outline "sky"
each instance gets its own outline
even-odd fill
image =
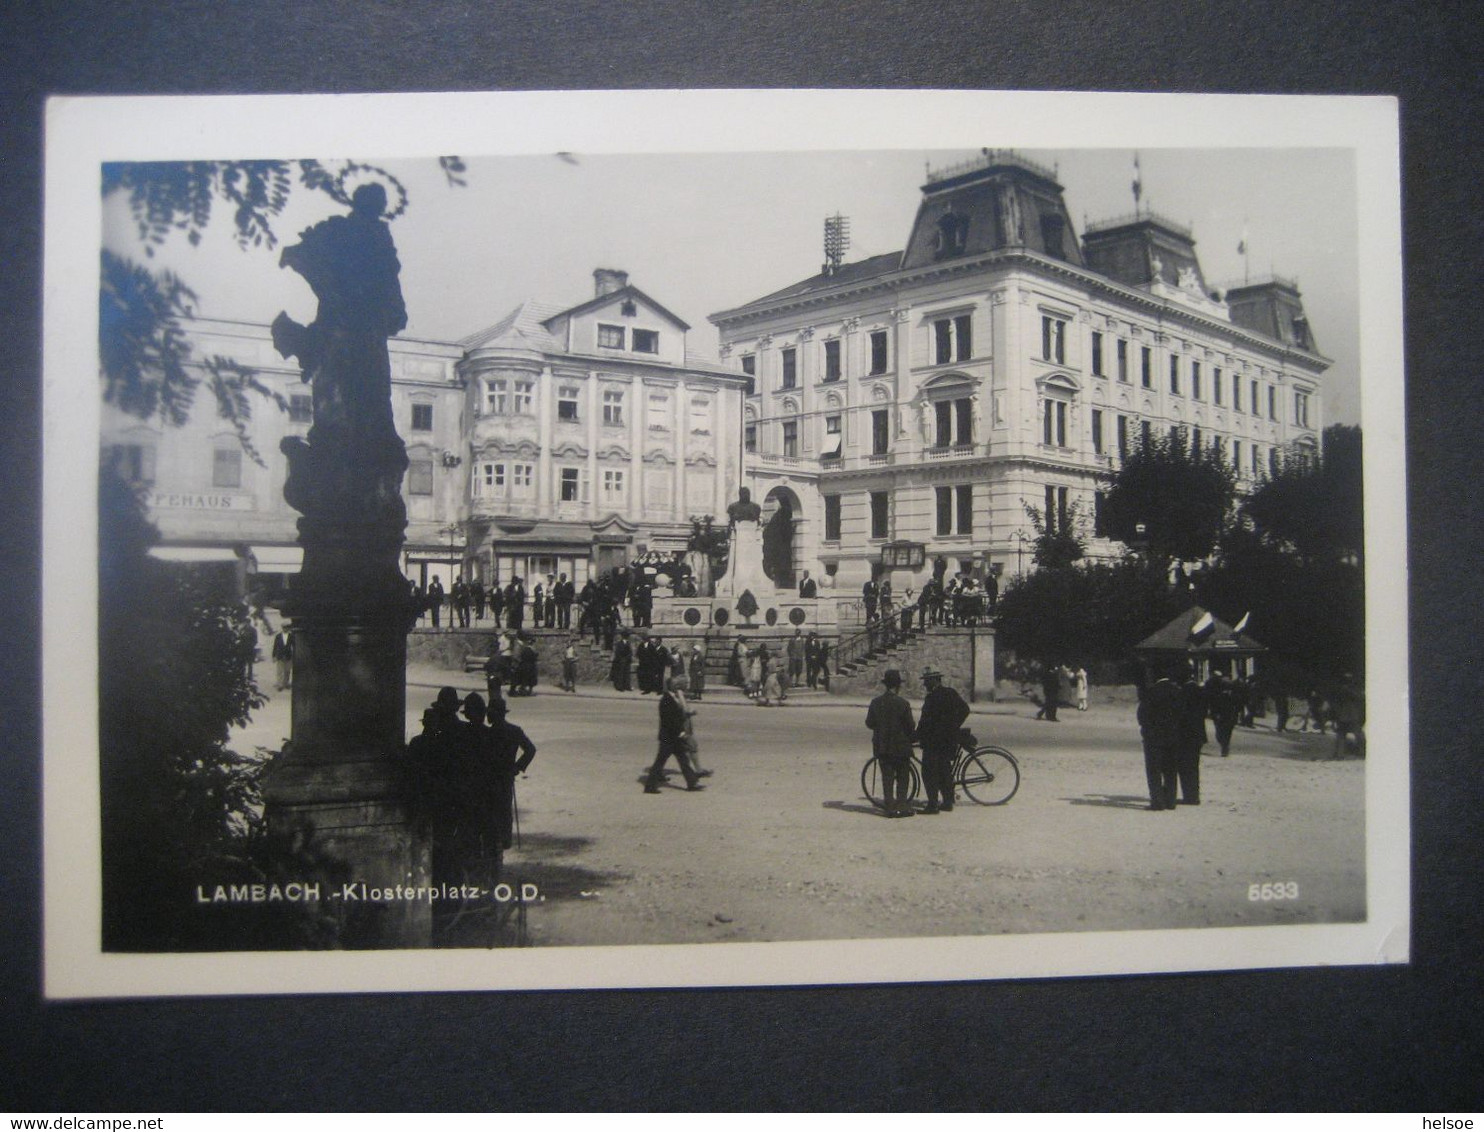
[[[455,341],[494,323],[525,298],[571,306],[592,297],[594,268],[627,270],[631,282],[691,325],[689,348],[714,359],[718,335],[706,316],[747,302],[817,273],[821,264],[823,219],[838,212],[851,219],[850,261],[902,249],[915,215],[925,171],[972,158],[977,150],[886,150],[465,157],[465,186],[451,186],[433,159],[378,161],[373,153],[351,158],[384,167],[406,188],[409,204],[391,226],[402,264],[402,287],[410,318],[405,335]],[[1192,228],[1208,286],[1221,287],[1275,273],[1298,282],[1319,350],[1335,362],[1325,380],[1325,422],[1360,423],[1356,165],[1348,148],[1218,149],[1140,149],[1143,207]],[[228,210],[219,206],[207,236],[198,247],[175,235],[153,258],[178,272],[200,297],[200,314],[267,323],[282,309],[307,324],[314,316],[314,299],[302,279],[278,266],[278,250],[239,248],[231,237]],[[1021,150],[1026,157],[1056,169],[1079,237],[1086,224],[1133,212],[1133,149]],[[322,193],[298,190],[275,227],[281,246],[295,241],[300,230],[343,209]],[[104,202],[104,243],[112,250],[140,258],[140,245],[121,198]],[[1245,232],[1248,256],[1237,253]]]

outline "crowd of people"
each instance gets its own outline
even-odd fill
[[[524,578],[515,575],[503,586],[459,577],[447,588],[436,574],[424,586],[409,578],[409,596],[419,621],[437,628],[476,628],[487,619],[516,632],[526,628],[573,629],[573,611],[577,611],[576,632],[593,632],[597,640],[608,635],[608,647],[626,612],[632,628],[651,627],[655,588],[666,585],[674,597],[696,597],[695,578],[686,570],[677,570],[663,578],[651,569],[618,567],[601,576],[587,580],[580,589],[564,573],[548,574],[528,589]]]
[[[1253,727],[1269,698],[1274,705],[1275,731],[1284,732],[1290,719],[1289,696],[1283,691],[1264,691],[1260,683],[1217,670],[1201,683],[1187,660],[1172,660],[1153,666],[1150,682],[1141,691],[1137,713],[1143,744],[1152,811],[1172,809],[1177,804],[1200,805],[1200,764],[1202,749],[1209,740],[1205,723],[1210,720],[1221,757],[1228,757],[1237,726]],[[1364,698],[1352,678],[1345,677],[1328,698],[1313,690],[1305,696],[1306,710],[1300,731],[1308,731],[1311,721],[1322,734],[1328,720],[1336,737],[1332,758],[1342,758],[1351,740],[1364,756]]]
[[[517,826],[516,777],[528,770],[537,750],[523,729],[508,720],[508,707],[503,697],[486,698],[473,691],[461,700],[455,688],[444,687],[422,717],[422,731],[407,744],[407,792],[416,826],[431,841],[433,883],[455,889],[466,885],[488,887],[497,879],[504,851],[512,847]]]

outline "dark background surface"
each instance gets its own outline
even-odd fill
[[[1461,1109],[1481,1106],[1481,801],[1476,552],[1484,429],[1476,388],[1484,345],[1480,315],[1480,21],[1474,5],[1293,2],[1098,4],[1003,2],[748,3],[721,14],[700,3],[539,2],[114,2],[7,4],[0,19],[0,153],[3,379],[0,476],[8,515],[0,548],[0,757],[5,771],[0,796],[0,1108],[49,1111],[430,1108],[550,1108]],[[39,813],[40,175],[42,100],[46,94],[233,93],[640,87],[911,87],[1397,94],[1402,100],[1407,312],[1414,885],[1413,963],[1408,967],[784,990],[343,996],[61,1004],[41,1002]]]

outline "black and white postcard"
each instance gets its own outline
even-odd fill
[[[898,91],[636,91],[526,94],[53,99],[46,115],[44,757],[46,995],[57,998],[305,992],[909,982],[1406,962],[1410,941],[1401,256],[1397,113],[1393,99]]]

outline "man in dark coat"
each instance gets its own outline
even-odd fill
[[[440,626],[441,611],[445,593],[440,579],[436,575],[429,584],[427,592],[427,599],[432,616],[432,623],[435,628]]]
[[[508,707],[504,700],[495,700],[489,704],[489,721],[491,761],[496,775],[496,792],[492,816],[493,834],[496,843],[503,850],[512,847],[514,818],[516,811],[515,778],[527,771],[538,750],[522,728],[507,720]]]
[[[518,632],[523,628],[525,613],[525,590],[521,577],[515,576],[505,589],[505,607],[507,618],[507,627]]]
[[[630,690],[630,673],[632,653],[628,634],[625,630],[613,644],[613,652],[610,670],[610,678],[616,691],[626,692]]]
[[[1043,702],[1041,709],[1035,718],[1058,722],[1057,711],[1061,688],[1061,668],[1048,662],[1043,667],[1041,675]]]
[[[813,599],[817,597],[817,585],[807,569],[802,572],[802,576],[799,586],[799,597],[802,599]]]
[[[922,747],[922,775],[927,803],[924,813],[951,812],[954,802],[954,788],[952,780],[952,766],[959,744],[959,734],[969,714],[969,706],[955,690],[944,685],[942,673],[930,667],[923,671],[921,679],[927,691],[915,734]]]
[[[664,768],[670,757],[675,758],[685,779],[688,791],[698,791],[704,789],[691,762],[685,739],[686,708],[674,691],[680,686],[677,677],[666,689],[659,702],[658,752],[646,778],[644,793],[658,794],[664,777]]]
[[[1182,688],[1184,726],[1185,732],[1177,768],[1181,804],[1200,805],[1200,769],[1201,751],[1207,740],[1205,724],[1206,714],[1206,697],[1187,664],[1179,674],[1185,678]]]
[[[486,594],[483,584],[477,578],[469,584],[469,595],[472,603],[474,619],[476,623],[484,618],[486,605]]]
[[[491,618],[497,628],[501,623],[504,606],[504,589],[496,581],[492,581],[488,591],[488,596]]]
[[[1214,725],[1216,739],[1223,757],[1228,756],[1232,737],[1241,709],[1242,697],[1240,690],[1225,673],[1213,673],[1205,684],[1204,697]]]
[[[1165,671],[1142,695],[1136,712],[1144,748],[1146,777],[1151,800],[1149,810],[1174,810],[1176,802],[1176,788],[1181,747],[1187,740],[1186,699],[1181,686]]]
[[[888,669],[881,680],[886,689],[869,704],[865,725],[873,732],[873,754],[877,759],[881,770],[884,812],[888,818],[909,817],[913,815],[910,803],[910,764],[915,726],[910,706],[900,695],[901,675],[896,669]]]

